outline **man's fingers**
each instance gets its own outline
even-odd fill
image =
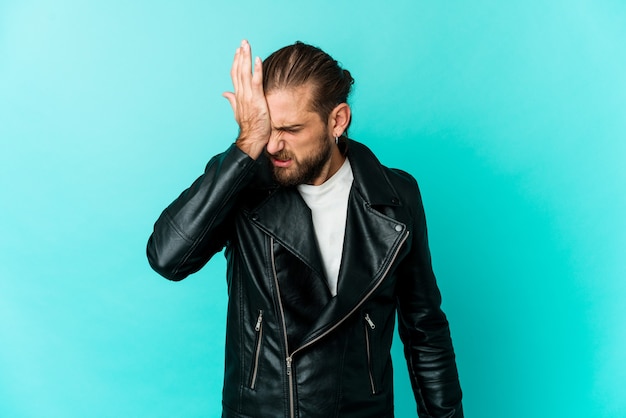
[[[235,119],[240,126],[241,147],[245,148],[250,155],[258,156],[258,151],[265,146],[271,132],[269,113],[265,96],[263,90],[263,72],[261,59],[257,57],[253,60],[249,43],[245,39],[237,49],[231,70],[231,76],[233,83],[234,91],[223,93],[223,97],[228,100],[232,108]]]
[[[262,61],[258,56],[254,61],[254,69],[252,69],[251,47],[247,40],[242,40],[241,45],[237,48],[231,69],[231,77],[236,95],[240,94],[244,94],[254,87],[258,92],[258,86],[262,85]]]
[[[239,82],[239,65],[241,52],[241,48],[237,48],[233,61],[233,63],[231,69],[231,79],[233,83],[233,86],[236,92],[239,88],[240,83]]]
[[[252,77],[252,70],[251,49],[249,43],[244,39],[241,44],[240,65],[239,70],[241,86],[243,88],[249,88]]]
[[[236,94],[241,87],[242,80],[241,79],[241,72],[243,67],[242,62],[243,51],[241,46],[237,49],[236,60],[236,70],[234,75],[233,78],[237,84],[237,89],[236,87],[235,92]]]
[[[262,62],[260,58],[256,56],[254,64],[254,72],[252,77],[252,81],[254,85],[258,87],[259,85],[262,86],[263,79],[262,66]]]

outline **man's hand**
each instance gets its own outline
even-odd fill
[[[253,159],[257,159],[264,149],[270,138],[271,126],[268,107],[263,88],[262,60],[257,57],[254,62],[254,70],[252,74],[251,48],[247,41],[243,40],[240,47],[236,51],[231,71],[231,76],[235,92],[226,92],[222,95],[230,102],[234,112],[235,119],[239,126],[239,135],[236,141],[236,145]]]

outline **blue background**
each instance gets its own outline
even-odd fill
[[[204,270],[180,283],[167,282],[150,270],[144,255],[145,243],[161,210],[198,176],[211,156],[227,148],[238,132],[229,105],[220,95],[231,88],[229,71],[233,53],[242,38],[250,39],[254,53],[264,57],[281,46],[300,40],[318,45],[341,61],[356,78],[351,136],[369,145],[386,165],[405,168],[420,181],[428,217],[434,263],[455,342],[468,417],[626,417],[626,271],[624,257],[626,242],[626,3],[620,0],[494,1],[236,1],[88,1],[5,0],[0,2],[0,331],[0,417],[218,417],[220,408],[226,293],[223,256],[215,257]],[[395,346],[398,417],[416,416],[399,344]]]

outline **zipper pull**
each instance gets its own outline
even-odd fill
[[[286,359],[287,371],[287,375],[290,376],[292,371],[292,357],[287,357]]]
[[[259,310],[259,315],[256,323],[255,330],[256,332],[260,331],[260,329],[263,317],[263,311],[261,310]]]
[[[372,330],[375,329],[375,325],[369,316],[369,314],[366,314],[365,316],[365,320],[369,325]]]

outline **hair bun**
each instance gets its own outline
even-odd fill
[[[354,84],[354,80],[349,71],[345,69],[343,69],[343,75],[348,81],[350,85]]]

